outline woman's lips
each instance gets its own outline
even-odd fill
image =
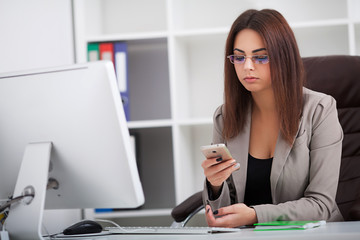
[[[249,83],[255,82],[258,78],[251,76],[247,76],[249,77],[245,77],[244,80],[245,81]]]

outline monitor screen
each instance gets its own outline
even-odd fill
[[[23,160],[25,150],[29,145],[39,143],[51,143],[50,160],[47,178],[54,179],[58,184],[57,189],[47,189],[45,200],[45,208],[57,209],[66,208],[134,208],[144,204],[144,196],[139,177],[122,104],[112,63],[107,61],[98,61],[89,63],[7,74],[0,74],[0,199],[6,199],[14,194],[14,190]],[[31,160],[24,175],[29,174],[30,179],[37,179],[38,175],[36,171],[41,168],[42,163]]]

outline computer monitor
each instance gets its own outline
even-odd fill
[[[6,74],[0,74],[0,199],[5,199],[11,196],[16,197],[24,191],[36,191],[30,204],[20,202],[11,206],[6,224],[9,234],[15,236],[26,233],[29,239],[35,228],[36,235],[41,235],[42,212],[44,208],[56,209],[83,208],[134,208],[144,204],[144,197],[122,104],[112,63],[107,60],[82,64]],[[49,178],[58,184],[57,189],[46,189]]]

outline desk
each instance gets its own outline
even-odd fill
[[[137,239],[154,240],[162,239],[171,240],[204,240],[210,239],[217,240],[215,239],[228,240],[240,240],[268,239],[305,240],[360,240],[360,221],[356,221],[352,222],[330,222],[325,225],[318,228],[303,230],[273,231],[255,232],[249,228],[236,233],[219,233],[204,235],[142,235],[138,234],[130,235],[110,235],[88,238],[66,238],[67,240],[76,239],[111,240],[133,240]]]

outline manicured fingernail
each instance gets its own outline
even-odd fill
[[[217,215],[218,214],[218,210],[214,210],[216,211],[213,211],[213,215]]]
[[[219,162],[223,160],[222,157],[220,157],[215,160],[218,162]]]
[[[240,168],[240,163],[236,163],[234,166],[235,170],[236,169]]]
[[[210,206],[207,210],[207,212],[208,214],[210,210]]]

